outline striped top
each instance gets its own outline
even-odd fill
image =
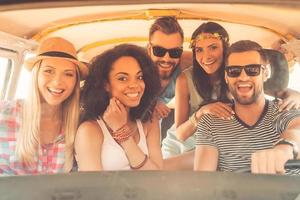
[[[17,175],[40,174],[45,174],[60,173],[64,172],[65,154],[65,145],[64,134],[60,133],[57,137],[53,143],[40,146],[36,154],[35,158],[35,162],[30,166],[26,166],[17,156],[15,151],[16,147],[16,136],[19,130],[21,121],[21,115],[22,105],[23,105],[21,101],[0,101],[0,175]]]
[[[278,105],[273,101],[266,100],[265,108],[258,121],[252,126],[246,124],[235,115],[233,119],[229,120],[224,120],[208,114],[202,116],[198,124],[196,135],[196,145],[210,145],[216,147],[219,153],[218,168],[221,171],[231,171],[250,166],[251,162],[251,154],[259,150],[272,148],[274,143],[276,142],[287,127],[290,121],[295,118],[300,116],[300,110],[296,110],[281,112],[279,112]]]

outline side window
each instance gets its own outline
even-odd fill
[[[18,66],[22,63],[22,54],[13,48],[13,45],[9,46],[8,44],[2,44],[3,40],[2,41],[0,36],[0,100],[7,99],[13,99],[14,97],[18,80],[19,72],[20,71]]]
[[[8,91],[9,87],[9,81],[12,74],[12,70],[13,62],[11,59],[3,57],[0,56],[0,99],[4,99]]]
[[[25,73],[22,67],[25,55],[29,54],[34,51],[37,46],[36,42],[22,38],[6,33],[0,31],[0,100],[11,100],[17,98],[24,98],[25,94],[29,90],[25,87],[29,82],[26,78],[26,71]]]
[[[21,69],[19,77],[19,79],[15,96],[13,97],[16,99],[25,99],[28,94],[29,89],[31,86],[31,77],[30,72],[26,70],[24,66],[22,66]],[[35,55],[31,53],[27,53],[25,56],[25,60],[29,58],[34,56]]]
[[[30,87],[30,74],[26,69],[22,67],[22,69],[20,73],[20,76],[18,82],[16,94],[15,93],[14,99],[23,99],[27,96],[29,87]]]
[[[24,51],[22,53],[18,53],[12,50],[11,51],[6,49],[0,52],[0,100],[7,99],[22,99],[26,97],[28,93],[28,90],[30,86],[30,73],[22,66],[23,64],[23,58],[20,56],[22,54],[22,56],[26,53],[25,58],[33,56],[31,53]]]

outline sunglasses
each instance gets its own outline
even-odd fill
[[[172,58],[180,58],[182,54],[183,50],[183,48],[182,47],[178,48],[167,49],[159,46],[152,46],[153,54],[158,57],[163,57],[168,51],[169,56]]]
[[[228,76],[231,77],[236,77],[240,76],[241,73],[243,69],[245,69],[244,70],[248,76],[258,76],[260,73],[261,69],[263,65],[261,64],[248,64],[250,65],[241,66],[237,65],[227,66],[225,67],[225,71],[226,71]]]

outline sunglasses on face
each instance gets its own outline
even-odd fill
[[[225,69],[226,72],[229,77],[236,77],[240,76],[241,73],[243,69],[245,69],[244,70],[248,76],[258,76],[260,73],[261,69],[263,65],[261,64],[248,64],[250,65],[240,66],[238,65],[226,66]]]
[[[164,57],[167,51],[169,55],[172,58],[180,58],[182,54],[183,50],[182,47],[178,48],[167,49],[159,46],[152,46],[153,54],[158,57]]]

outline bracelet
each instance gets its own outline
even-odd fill
[[[189,120],[194,127],[197,127],[198,123],[197,119],[196,118],[196,112],[190,116],[189,119]]]
[[[281,138],[272,146],[274,147],[278,145],[284,144],[287,145],[291,146],[293,151],[292,154],[293,152],[293,160],[296,160],[298,158],[299,148],[296,142],[295,141],[283,138]]]
[[[114,131],[112,131],[113,135],[123,133],[121,132],[126,132],[129,128],[130,127],[126,124],[128,123],[126,123],[118,129]]]
[[[114,140],[119,144],[120,144],[128,140],[130,136],[126,137],[119,138],[113,137]]]
[[[129,138],[132,134],[132,130],[130,128],[127,124],[125,124],[117,130],[112,132],[112,136],[118,144],[120,144],[129,139]]]
[[[139,169],[145,165],[148,159],[148,157],[145,153],[144,155],[145,155],[144,159],[140,164],[136,166],[131,166],[130,164],[130,168],[134,170],[135,170]]]

